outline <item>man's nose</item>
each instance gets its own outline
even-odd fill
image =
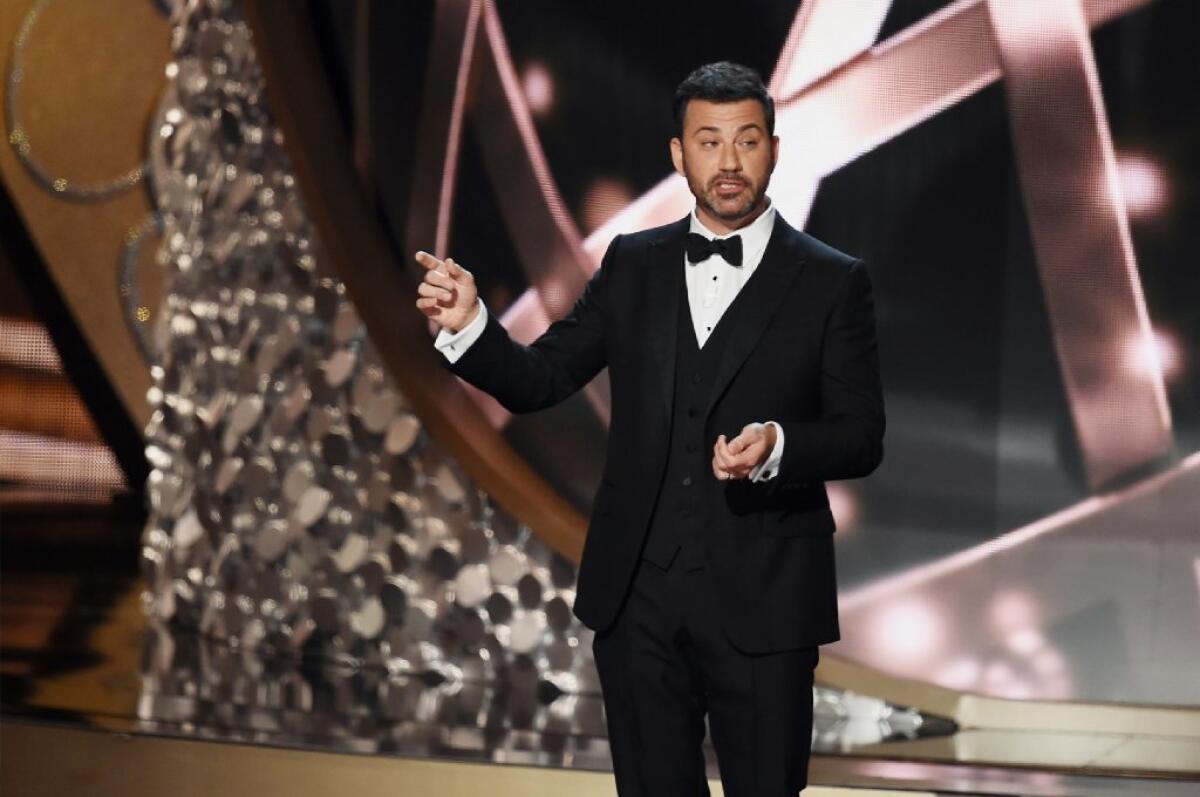
[[[735,146],[723,146],[719,167],[723,171],[728,171],[733,172],[740,171],[740,160]]]

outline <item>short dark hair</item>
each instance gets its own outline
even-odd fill
[[[674,97],[674,115],[677,135],[682,138],[684,117],[687,105],[693,99],[722,103],[751,99],[759,100],[763,107],[769,135],[774,135],[774,125],[775,119],[774,102],[757,71],[749,67],[726,61],[704,64],[691,72],[677,87]]]

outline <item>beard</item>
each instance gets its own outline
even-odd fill
[[[698,179],[687,170],[685,161],[684,168],[689,187],[697,202],[708,214],[725,222],[735,222],[751,214],[763,201],[766,191],[766,181],[761,185],[757,185],[742,175],[716,175],[705,185],[701,185]],[[745,186],[737,204],[730,204],[729,200],[722,200],[716,189],[716,184],[723,181],[737,182]]]

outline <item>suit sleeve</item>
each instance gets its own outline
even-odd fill
[[[871,282],[863,261],[858,259],[849,269],[827,323],[822,344],[820,379],[820,417],[814,421],[781,421],[787,441],[779,471],[781,482],[792,483],[857,478],[870,474],[882,461],[885,418],[877,350]]]
[[[446,329],[441,329],[435,339],[435,347],[449,362],[456,362],[462,355],[477,340],[484,330],[489,315],[482,299],[477,299],[478,313],[468,324],[456,333],[452,333]]]
[[[457,361],[445,365],[455,374],[494,397],[500,404],[513,413],[525,413],[547,408],[564,400],[589,382],[607,365],[606,342],[610,277],[621,236],[617,236],[608,247],[600,265],[567,315],[554,323],[529,347],[513,341],[494,314],[490,314],[482,333]]]

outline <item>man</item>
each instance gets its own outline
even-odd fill
[[[707,714],[726,796],[796,795],[806,783],[812,724],[811,690],[818,645],[839,639],[832,519],[823,481],[866,476],[881,462],[884,425],[870,285],[863,263],[787,225],[765,194],[778,154],[773,102],[754,70],[726,62],[702,66],[685,79],[674,96],[677,134],[670,142],[671,158],[697,199],[692,215],[663,227],[616,237],[573,309],[528,347],[515,343],[479,300],[471,274],[455,262],[417,253],[426,270],[416,305],[442,327],[436,342],[454,372],[494,396],[512,412],[528,412],[555,405],[608,366],[612,405],[608,454],[580,566],[575,613],[596,632],[593,650],[602,685],[618,792],[624,797],[708,794],[701,748]]]

